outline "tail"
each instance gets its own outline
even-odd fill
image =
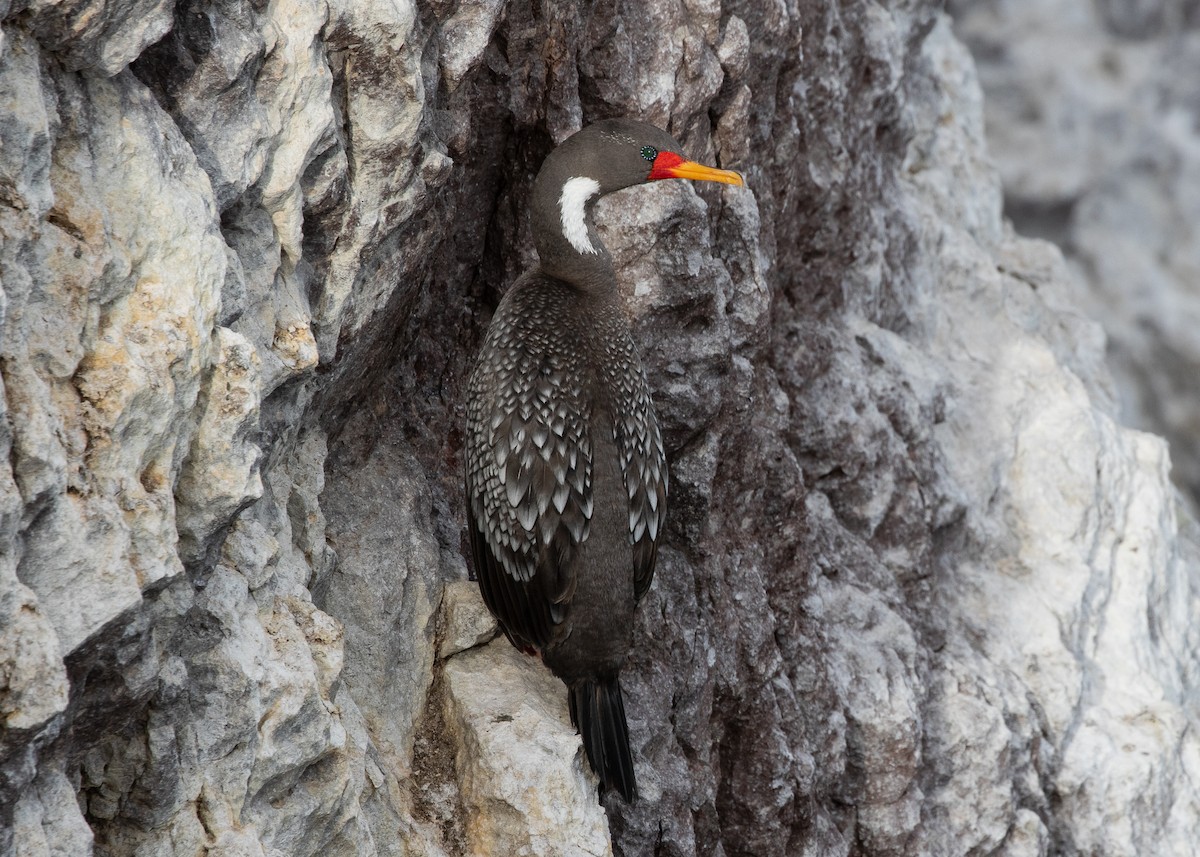
[[[569,707],[572,724],[579,730],[590,765],[599,777],[603,788],[613,788],[621,794],[627,803],[633,803],[637,794],[635,775],[622,694],[617,675],[610,677],[580,680],[569,686]]]

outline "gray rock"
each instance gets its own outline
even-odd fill
[[[415,730],[433,680],[434,641],[439,590],[436,584],[437,548],[429,524],[429,498],[412,454],[385,442],[375,447],[360,469],[347,473],[338,469],[322,497],[324,510],[332,519],[323,533],[337,554],[337,569],[315,589],[318,603],[333,615],[345,617],[349,658],[342,678],[365,716],[373,742],[402,779],[411,776]]]
[[[1195,290],[1200,228],[1200,140],[1194,120],[1200,85],[1194,71],[1200,61],[1200,19],[1193,4],[1116,0],[1095,4],[1051,3],[1004,4],[958,3],[957,28],[979,56],[981,80],[987,94],[988,140],[1004,181],[1006,208],[1018,228],[1060,242],[1075,274],[1086,286],[1080,297],[1089,313],[1104,324],[1123,419],[1136,427],[1164,435],[1171,443],[1173,478],[1195,500],[1200,497],[1200,410],[1192,381],[1200,365],[1200,339],[1194,319],[1200,311]]]
[[[16,853],[23,855],[55,857],[88,853],[92,850],[93,840],[92,832],[78,812],[74,789],[61,772],[49,768],[41,772],[35,783],[19,799],[13,811],[13,837],[19,845]]]
[[[172,6],[163,0],[68,0],[64,3],[53,0],[32,0],[17,4],[27,17],[27,25],[47,52],[51,52],[68,71],[94,70],[106,76],[112,76],[121,71],[145,49],[164,36],[172,27]]]
[[[4,142],[0,154],[0,188],[6,208],[14,212],[27,212],[34,218],[44,217],[52,207],[53,201],[49,180],[52,146],[52,123],[56,120],[53,90],[46,86],[41,76],[37,43],[24,32],[6,33],[0,48],[0,93],[7,120],[0,125],[0,141]]]
[[[1056,248],[1016,236],[1002,218],[1000,181],[986,155],[982,99],[971,60],[933,4],[455,3],[20,4],[0,23],[0,326],[0,854],[457,855],[469,853],[779,855],[1194,853],[1199,745],[1189,689],[1200,673],[1197,524],[1175,503],[1162,440],[1120,426],[1103,336]],[[462,386],[498,296],[534,258],[524,210],[535,169],[552,146],[588,120],[632,113],[669,127],[692,157],[744,170],[749,189],[667,183],[611,196],[598,210],[650,373],[669,448],[673,490],[668,530],[623,679],[642,800],[598,802],[556,680],[500,640],[467,579],[459,465]],[[1139,180],[1095,198],[1088,242],[1097,271],[1129,261],[1103,244],[1135,201],[1151,208],[1154,184]],[[1104,5],[1113,30],[1153,33],[1159,12]],[[1067,197],[1090,185],[1090,159],[1056,177]]]

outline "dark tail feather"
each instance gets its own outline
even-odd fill
[[[634,769],[622,694],[617,675],[606,678],[586,679],[577,682],[569,687],[569,706],[572,723],[579,730],[590,765],[599,777],[603,787],[616,789],[629,804],[635,800],[637,793]]]
[[[637,796],[637,781],[634,777],[634,755],[629,748],[629,726],[625,724],[625,705],[616,676],[605,678],[585,678],[570,686],[571,722],[583,738],[583,748],[587,753],[589,762],[605,789],[616,789],[627,803],[632,803]]]

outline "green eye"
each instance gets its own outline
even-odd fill
[[[658,150],[651,146],[644,146],[641,150],[641,156],[646,160],[652,162],[655,160],[658,155]]]

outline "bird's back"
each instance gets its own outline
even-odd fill
[[[466,478],[474,557],[485,599],[516,646],[540,650],[553,670],[566,680],[590,657],[593,669],[610,660],[616,669],[627,651],[634,604],[651,582],[658,534],[665,512],[666,470],[660,434],[642,366],[617,296],[595,297],[554,278],[534,273],[516,284],[499,306],[468,387]],[[593,624],[607,621],[610,631],[592,633]]]

